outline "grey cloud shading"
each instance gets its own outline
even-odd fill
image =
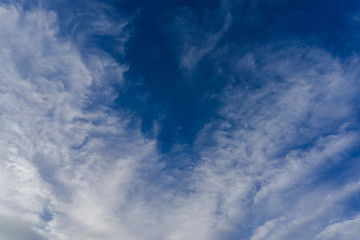
[[[31,224],[21,219],[19,219],[13,216],[7,216],[1,215],[0,218],[0,236],[2,239],[21,240],[27,239],[30,240],[45,240],[45,238],[38,233],[39,232],[34,231]]]

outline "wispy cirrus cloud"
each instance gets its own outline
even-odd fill
[[[137,130],[127,130],[127,119],[122,120],[115,116],[109,108],[99,106],[95,111],[86,111],[85,108],[94,94],[93,89],[97,87],[108,69],[104,66],[109,62],[120,70],[127,70],[107,56],[96,59],[93,55],[90,71],[76,47],[68,41],[58,38],[57,18],[55,14],[41,9],[26,10],[12,5],[3,5],[0,10],[2,21],[1,30],[3,34],[1,38],[1,120],[1,147],[2,157],[1,166],[2,176],[1,200],[3,221],[10,225],[9,230],[1,233],[13,239],[21,239],[30,232],[34,239],[67,239],[75,237],[81,239],[113,238],[119,234],[126,236],[128,230],[121,230],[115,209],[120,209],[130,191],[129,186],[137,186],[139,162],[147,158],[150,164],[154,150],[153,143],[143,138]]]
[[[287,47],[279,48],[269,47],[244,56],[235,66],[239,74],[252,72],[253,83],[260,78],[262,83],[255,88],[245,85],[230,84],[224,95],[225,107],[220,111],[225,119],[214,123],[222,129],[215,132],[213,146],[202,150],[206,164],[202,167],[206,173],[203,177],[205,182],[216,175],[218,180],[202,184],[214,191],[215,183],[223,182],[215,192],[224,198],[220,201],[225,222],[235,229],[244,229],[237,236],[246,239],[287,239],[296,236],[300,239],[314,237],[319,230],[325,227],[333,216],[346,218],[347,212],[342,203],[358,192],[357,184],[358,178],[348,179],[330,189],[326,187],[327,182],[319,180],[330,170],[350,159],[359,142],[359,133],[356,129],[357,123],[357,72],[353,67],[357,65],[357,58],[351,58],[345,63],[333,58],[327,53],[319,49],[308,47],[301,47],[287,43]],[[200,148],[208,141],[209,133],[206,129],[215,129],[210,123],[198,139]],[[341,188],[353,190],[346,193]],[[337,188],[338,194],[331,194]],[[243,189],[236,192],[232,189]],[[335,214],[333,209],[339,209]]]
[[[191,74],[196,67],[199,61],[207,54],[212,52],[221,39],[227,32],[231,24],[231,14],[229,10],[229,3],[226,1],[221,1],[218,11],[213,11],[203,14],[188,7],[178,8],[172,11],[167,12],[162,18],[165,20],[166,24],[164,27],[164,31],[167,36],[172,36],[175,51],[178,53],[178,59],[180,67],[186,75]]]
[[[320,239],[351,238],[357,234],[358,209],[348,210],[348,202],[360,192],[359,179],[353,171],[358,168],[357,148],[360,138],[358,127],[358,56],[336,58],[323,49],[293,41],[267,44],[255,50],[228,45],[217,48],[217,44],[229,28],[230,18],[217,31],[202,29],[201,35],[205,43],[197,45],[187,38],[178,59],[189,58],[186,62],[179,61],[180,67],[192,70],[204,55],[227,55],[214,64],[220,76],[229,78],[217,95],[222,103],[215,117],[207,122],[197,136],[192,150],[196,159],[192,165],[184,169],[168,166],[162,161],[164,153],[158,153],[156,140],[142,135],[140,120],[109,107],[118,96],[113,86],[119,86],[128,67],[103,49],[90,45],[95,35],[115,36],[120,55],[124,53],[123,45],[129,35],[124,33],[125,19],[118,27],[114,18],[104,12],[112,10],[108,5],[94,3],[100,13],[97,18],[89,20],[89,14],[82,19],[70,20],[67,26],[74,31],[73,35],[62,34],[57,13],[36,7],[28,10],[9,4],[0,6],[0,82],[0,135],[0,226],[0,236],[13,239],[103,239],[179,239]],[[179,21],[192,23],[181,12]],[[188,154],[180,155],[175,160],[187,161]],[[88,28],[77,28],[75,23],[92,26]],[[200,25],[188,31],[198,31]],[[190,39],[193,33],[183,36]],[[180,145],[179,152],[184,151]]]

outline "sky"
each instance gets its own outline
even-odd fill
[[[360,2],[353,0],[171,0],[87,0],[0,0],[0,239],[11,240],[265,240],[311,239],[318,240],[358,239],[360,232]]]

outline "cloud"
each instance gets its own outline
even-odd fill
[[[45,239],[38,232],[34,231],[32,227],[33,227],[31,223],[25,221],[21,218],[17,216],[11,216],[1,215],[0,218],[0,237],[4,239],[8,239],[21,240],[25,239],[34,240],[41,240]],[[4,213],[4,209],[0,212]]]
[[[1,228],[1,234],[14,239],[24,239],[23,235],[35,236],[31,239],[69,239],[75,237],[79,239],[115,239],[119,234],[125,237],[128,230],[120,227],[117,209],[121,209],[133,187],[140,185],[138,171],[149,164],[154,154],[154,142],[144,139],[137,130],[127,130],[128,119],[120,119],[102,104],[92,112],[84,109],[93,100],[88,98],[94,95],[93,89],[97,87],[106,74],[110,74],[109,65],[116,67],[121,72],[127,69],[119,65],[107,55],[91,56],[91,62],[85,62],[76,47],[70,42],[58,37],[58,28],[56,14],[42,9],[25,10],[11,5],[1,5],[0,12],[2,37],[0,38],[1,46],[1,117],[1,186],[0,196],[2,209],[6,209],[12,217],[4,217],[2,221],[8,222],[9,228]],[[146,159],[146,164],[138,165]],[[101,92],[102,98],[107,96]],[[1,210],[1,215],[7,215]],[[86,67],[89,63],[91,70]]]
[[[358,227],[359,223],[359,218],[358,216],[353,219],[347,220],[340,222],[334,223],[326,227],[325,230],[316,236],[316,239],[355,239],[358,235],[359,237],[359,231]]]
[[[87,41],[74,41],[60,34],[59,20],[56,13],[38,7],[28,11],[10,4],[0,6],[0,65],[0,147],[0,236],[13,239],[95,239],[171,239],[307,239],[311,238],[328,239],[352,237],[357,233],[358,212],[349,213],[345,203],[360,191],[359,179],[346,171],[359,163],[355,152],[360,140],[358,128],[358,56],[338,59],[322,49],[295,42],[286,41],[276,44],[269,44],[253,51],[234,51],[225,61],[229,66],[221,72],[230,79],[221,93],[222,108],[217,112],[220,117],[208,122],[198,134],[193,150],[199,159],[188,169],[166,169],[156,148],[156,140],[142,136],[140,119],[131,118],[124,112],[116,112],[107,106],[115,99],[117,94],[111,86],[118,84],[127,68],[103,50],[95,47],[88,53]],[[189,70],[205,55],[214,51],[216,44],[227,29],[226,24],[213,34],[205,34],[205,44],[197,48],[190,44],[184,48],[184,56],[195,55],[199,57],[189,64],[179,63]],[[124,24],[117,28],[110,16],[100,14],[98,22],[91,20],[93,31],[86,29],[77,35],[86,38],[94,34],[122,34]],[[335,179],[326,179],[332,172],[346,176]],[[186,153],[178,158],[187,158]]]
[[[207,54],[212,52],[221,39],[227,32],[231,24],[231,15],[227,1],[222,1],[217,11],[202,15],[190,8],[184,7],[171,11],[167,12],[166,16],[162,16],[168,23],[165,27],[165,32],[169,35],[174,37],[175,48],[179,54],[179,64],[184,73],[187,74],[191,73],[196,67],[199,61]],[[218,26],[220,21],[222,24],[217,28],[213,30],[214,26]],[[179,49],[176,49],[178,45],[180,46]]]
[[[346,217],[346,210],[341,208],[344,201],[357,192],[358,188],[345,195],[340,189],[335,201],[332,197],[321,199],[330,192],[348,186],[357,185],[356,180],[348,180],[329,189],[319,179],[331,166],[342,165],[356,148],[360,139],[355,114],[358,110],[354,100],[357,99],[357,73],[352,67],[357,65],[357,58],[350,58],[346,63],[332,57],[323,50],[287,42],[280,47],[268,46],[247,54],[237,62],[232,72],[240,74],[237,81],[229,84],[223,95],[224,107],[220,113],[225,119],[210,124],[199,134],[198,145],[203,157],[205,164],[201,166],[201,181],[197,183],[219,197],[211,199],[222,199],[219,203],[220,213],[211,217],[227,216],[223,224],[229,228],[244,230],[237,236],[246,239],[301,239],[314,237],[318,231],[326,226],[331,216]],[[253,80],[246,82],[241,78],[242,74],[251,72]],[[213,134],[212,147],[204,148],[204,144],[209,143],[209,134]],[[261,79],[260,85],[254,88],[250,84],[257,84],[257,79]],[[215,175],[217,180],[209,182]]]

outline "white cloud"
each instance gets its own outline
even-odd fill
[[[353,219],[347,220],[340,222],[334,223],[326,227],[325,230],[316,236],[316,239],[355,239],[359,236],[360,232],[359,228],[360,220],[359,216],[357,216]]]
[[[352,128],[356,122],[355,114],[357,107],[354,103],[359,90],[356,70],[348,70],[357,65],[358,60],[354,58],[345,63],[333,58],[324,51],[304,46],[289,47],[292,43],[287,43],[285,48],[267,47],[253,53],[252,64],[241,64],[233,71],[240,73],[251,70],[255,78],[261,79],[261,86],[255,90],[242,85],[230,85],[223,95],[225,106],[221,111],[224,121],[209,124],[199,136],[198,145],[206,163],[200,167],[202,175],[197,182],[201,187],[210,186],[214,192],[207,194],[214,202],[224,198],[220,203],[220,213],[211,217],[220,219],[219,215],[226,217],[223,225],[243,230],[238,234],[244,239],[297,239],[312,238],[325,226],[332,217],[342,217],[345,213],[342,205],[345,200],[357,192],[358,188],[348,194],[336,189],[354,184],[349,181],[330,188],[325,187],[326,183],[315,184],[322,170],[347,160],[347,153],[356,148],[360,139],[360,133]],[[215,124],[223,130],[215,132],[213,138],[216,143],[215,147],[203,147],[208,140],[210,132],[206,129],[213,129]],[[336,202],[333,198],[321,199],[332,191],[339,191]],[[246,235],[249,231],[253,231],[253,235]],[[208,182],[216,176],[216,181]]]
[[[358,109],[353,101],[358,94],[358,59],[354,58],[345,63],[321,50],[289,43],[283,44],[281,50],[275,46],[268,46],[239,59],[232,72],[239,77],[245,71],[251,72],[254,79],[261,79],[261,86],[256,89],[245,86],[229,85],[223,94],[224,107],[220,112],[224,120],[211,122],[199,134],[196,146],[202,160],[191,170],[170,174],[163,169],[155,149],[155,142],[144,138],[138,129],[129,129],[127,116],[117,116],[103,104],[92,111],[82,109],[97,93],[111,101],[115,94],[107,85],[111,75],[121,76],[126,69],[105,53],[98,51],[83,58],[71,42],[58,38],[56,14],[41,9],[28,11],[3,4],[0,8],[0,126],[0,224],[0,237],[15,239],[61,239],[144,239],[253,239],[308,239],[316,236],[320,239],[333,239],[338,236],[355,236],[358,217],[347,219],[342,203],[360,190],[358,179],[346,180],[333,186],[316,182],[321,169],[333,166],[346,160],[348,152],[358,145],[360,138],[354,113]],[[111,20],[100,16],[100,22],[92,25],[102,30],[111,29]],[[210,133],[214,135],[214,145],[206,146]],[[217,39],[210,46],[200,57],[215,46]]]
[[[24,239],[23,235],[35,236],[31,239],[42,239],[39,234],[48,239],[116,239],[120,234],[127,239],[132,239],[128,229],[122,228],[121,208],[128,204],[127,200],[134,187],[142,185],[138,173],[145,167],[151,168],[149,164],[154,156],[154,143],[144,139],[137,130],[125,130],[128,120],[115,117],[110,110],[100,106],[94,113],[82,110],[90,95],[90,87],[97,87],[105,74],[109,74],[107,66],[112,65],[120,71],[127,68],[117,65],[108,55],[103,55],[101,59],[91,56],[91,72],[86,66],[76,48],[66,41],[57,37],[56,14],[42,10],[25,11],[18,7],[4,5],[0,7],[0,29],[3,34],[0,39],[1,51],[0,61],[2,66],[0,70],[1,88],[0,118],[1,126],[1,182],[0,199],[2,220],[10,227],[0,229],[2,235],[14,239]],[[147,160],[144,164],[139,165],[142,160]]]

